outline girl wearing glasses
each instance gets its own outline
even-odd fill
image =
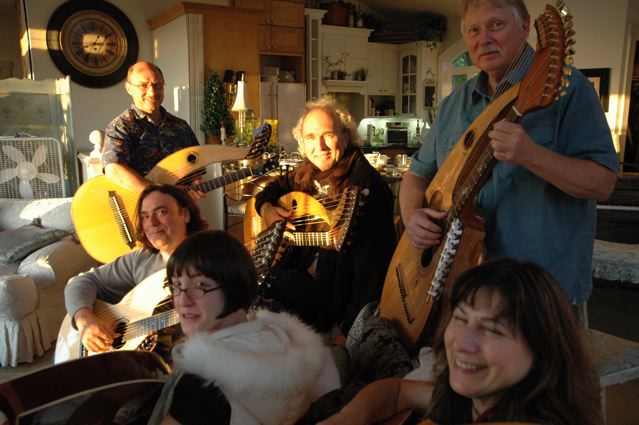
[[[167,287],[171,292],[186,340],[173,349],[174,364],[178,371],[171,401],[163,424],[241,423],[246,424],[292,424],[306,411],[312,401],[322,394],[339,386],[337,370],[321,337],[293,316],[262,311],[249,315],[248,311],[257,294],[257,278],[251,257],[241,243],[223,231],[207,231],[192,235],[179,245],[167,262]]]

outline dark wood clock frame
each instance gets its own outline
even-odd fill
[[[129,66],[136,62],[138,55],[138,39],[134,28],[131,22],[123,12],[113,5],[103,0],[70,0],[58,7],[51,16],[47,28],[47,47],[52,60],[60,71],[66,75],[70,75],[72,81],[84,86],[95,88],[101,88],[111,86],[123,80],[126,76]],[[97,76],[88,74],[75,67],[65,56],[60,44],[59,34],[65,22],[78,12],[89,12],[98,11],[110,16],[121,28],[127,40],[127,49],[123,63],[115,70],[109,74]]]

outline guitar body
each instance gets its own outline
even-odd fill
[[[437,269],[437,262],[445,248],[448,237],[443,238],[440,244],[427,251],[423,251],[415,248],[405,232],[400,240],[389,265],[385,281],[380,304],[380,315],[390,320],[399,331],[401,340],[408,349],[417,349],[424,338],[429,338],[437,324],[436,322],[428,327],[428,334],[424,335],[425,327],[437,298],[429,294],[429,288]],[[481,217],[471,216],[465,217],[464,230],[459,241],[457,253],[453,260],[449,274],[449,279],[453,279],[465,270],[479,264],[483,261],[483,242],[485,234]]]
[[[131,324],[152,316],[157,305],[169,296],[163,287],[165,276],[165,270],[163,269],[146,278],[138,285],[133,288],[118,304],[113,305],[97,300],[94,306],[94,312],[110,329],[115,330],[122,324]],[[55,364],[82,357],[82,350],[80,336],[77,330],[73,328],[71,318],[67,315],[63,321],[57,338],[54,360]],[[143,333],[136,337],[120,343],[117,338],[113,345],[112,350],[137,350],[148,337],[148,333]],[[88,351],[88,355],[97,354]]]
[[[116,184],[105,176],[99,175],[87,181],[79,187],[74,196],[71,206],[72,219],[77,236],[82,245],[90,256],[101,263],[107,263],[137,247],[134,229],[134,218],[135,210],[140,194],[136,191],[127,189]]]
[[[278,201],[279,206],[289,210],[293,211],[289,221],[302,218],[306,216],[315,216],[330,226],[330,220],[329,215],[322,203],[310,195],[303,192],[294,191],[280,197]],[[254,241],[258,234],[265,230],[267,226],[255,208],[255,198],[252,198],[247,201],[246,210],[243,222],[244,243],[251,252],[254,247]]]
[[[483,261],[484,222],[476,212],[474,203],[478,192],[488,177],[496,161],[493,154],[488,133],[495,123],[503,119],[516,124],[526,113],[551,105],[558,97],[562,87],[568,85],[563,75],[571,73],[569,69],[564,70],[564,57],[552,52],[565,52],[566,40],[564,31],[570,33],[571,22],[565,29],[563,20],[571,20],[547,4],[545,11],[535,20],[538,36],[539,46],[529,70],[520,82],[498,94],[465,131],[428,186],[425,195],[425,206],[435,210],[446,212],[446,217],[442,224],[445,233],[439,245],[424,251],[413,248],[406,234],[401,239],[387,272],[380,305],[380,314],[393,322],[399,330],[405,345],[413,349],[423,335],[425,325],[429,323],[428,334],[437,326],[437,317],[429,319],[432,308],[442,293],[446,291],[458,275]]]

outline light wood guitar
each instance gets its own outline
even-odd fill
[[[134,215],[140,193],[123,187],[113,182],[105,176],[97,176],[82,184],[75,193],[71,207],[72,220],[79,240],[89,255],[101,263],[107,263],[135,248],[137,240],[135,236]],[[264,164],[244,168],[198,184],[189,183],[204,174],[206,166],[212,163],[245,158],[252,159],[261,156],[270,137],[270,126],[266,125],[256,136],[253,144],[249,147],[243,148],[215,145],[202,145],[182,149],[161,160],[145,177],[155,183],[188,185],[191,190],[207,192],[248,177],[261,175],[277,167],[276,159],[269,159]]]
[[[129,292],[119,303],[114,305],[97,300],[94,304],[94,312],[106,326],[119,334],[112,344],[111,351],[128,350],[137,350],[152,351],[158,341],[156,332],[179,323],[179,316],[174,308],[153,315],[153,311],[160,305],[168,303],[170,295],[164,286],[166,276],[164,268],[146,278]],[[258,285],[267,278],[270,271],[278,262],[286,245],[286,226],[284,220],[276,223],[257,236],[255,247],[251,255],[258,274]],[[55,364],[95,354],[82,346],[80,335],[73,327],[71,318],[67,315],[64,319],[59,332],[54,357]]]
[[[290,235],[289,244],[295,246],[318,246],[330,248],[340,251],[350,230],[354,217],[361,202],[360,191],[357,187],[350,187],[338,195],[325,198],[319,200],[303,192],[291,192],[281,197],[278,201],[278,205],[292,211],[292,215],[288,220],[297,228]],[[247,247],[253,247],[255,236],[264,230],[266,224],[255,209],[255,198],[251,198],[247,203],[245,216],[243,221],[244,241]],[[310,224],[314,224],[330,230],[322,231],[307,231],[301,230]]]
[[[471,125],[457,143],[427,188],[425,195],[425,206],[436,210],[448,212],[442,226],[445,233],[440,244],[424,252],[414,247],[405,232],[400,240],[390,264],[386,277],[380,305],[380,312],[382,316],[391,320],[399,330],[406,347],[413,348],[421,341],[425,327],[434,304],[449,283],[462,272],[482,262],[484,231],[483,219],[475,210],[476,195],[496,162],[489,144],[488,132],[498,120],[505,119],[511,122],[517,122],[527,113],[550,105],[558,98],[563,84],[568,86],[563,74],[571,72],[569,68],[564,68],[564,54],[567,45],[566,38],[573,34],[556,9],[547,5],[545,12],[536,19],[538,46],[533,64],[524,79],[493,100]]]

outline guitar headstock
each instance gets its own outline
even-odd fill
[[[264,175],[268,173],[273,170],[277,169],[279,166],[279,155],[266,153],[261,157],[265,159],[261,165],[251,168],[252,175],[259,176]]]
[[[548,106],[557,100],[563,94],[568,86],[568,81],[566,77],[570,75],[571,71],[568,65],[572,64],[572,55],[574,55],[574,34],[572,17],[566,8],[563,1],[557,1],[557,8],[547,4],[544,11],[535,21],[535,27],[537,32],[538,44],[534,62],[526,76],[521,83],[516,107],[521,115]]]
[[[267,123],[263,123],[263,124],[253,131],[253,141],[249,148],[249,152],[244,159],[254,159],[260,157],[264,153],[265,153],[270,139],[272,130],[271,125]]]

